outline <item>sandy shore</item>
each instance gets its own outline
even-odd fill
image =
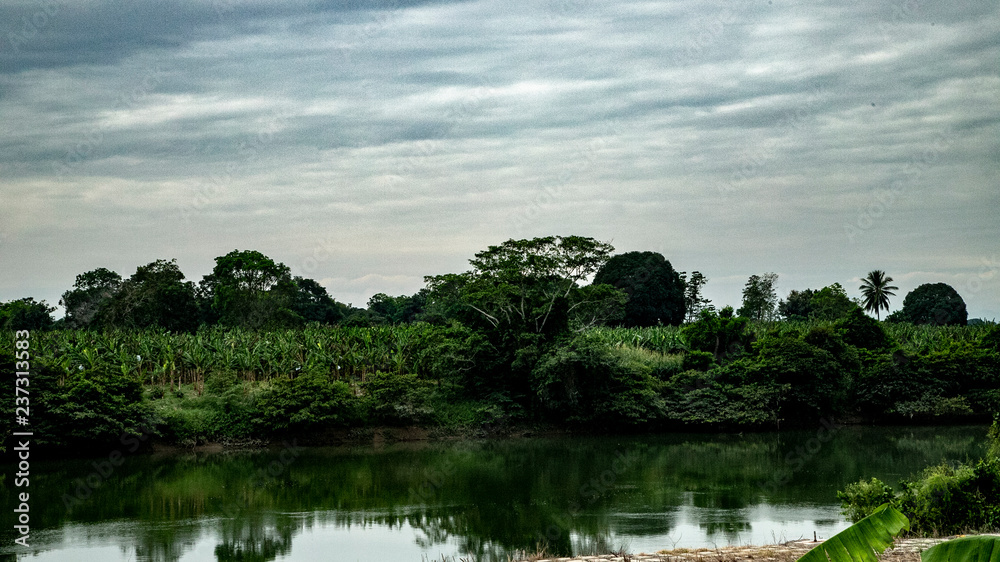
[[[623,554],[550,558],[531,557],[518,562],[750,562],[793,562],[808,551],[821,543],[808,540],[784,543],[779,545],[722,547],[715,549],[684,549],[664,550],[654,553]],[[893,548],[888,550],[880,560],[890,562],[920,562],[920,552],[948,538],[911,538],[897,540]]]

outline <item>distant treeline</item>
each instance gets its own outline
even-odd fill
[[[552,237],[507,242],[477,253],[468,272],[427,277],[427,286],[414,297],[375,297],[366,311],[350,313],[311,280],[290,277],[288,269],[255,252],[234,252],[217,260],[217,268],[196,287],[185,281],[173,262],[156,261],[123,282],[106,269],[86,273],[62,299],[69,311],[61,329],[31,331],[31,419],[36,441],[62,447],[114,446],[124,437],[156,437],[178,443],[320,434],[328,430],[393,425],[416,425],[488,433],[534,424],[598,431],[644,431],[683,428],[744,429],[813,426],[822,420],[893,422],[987,420],[1000,409],[1000,327],[984,323],[966,327],[964,304],[936,286],[906,298],[901,315],[927,323],[885,323],[864,313],[887,308],[891,277],[872,271],[863,287],[878,287],[870,299],[854,302],[839,285],[793,293],[780,303],[775,295],[773,273],[749,278],[740,309],[715,309],[700,296],[704,275],[677,273],[659,253],[637,252],[613,256],[610,245],[580,237]],[[15,370],[13,331],[0,338],[0,369]],[[0,407],[5,427],[14,421],[13,396]]]
[[[53,320],[54,307],[30,297],[0,303],[0,328],[41,330],[52,329],[162,329],[174,332],[193,332],[204,325],[263,329],[297,327],[309,324],[360,326],[422,322],[441,324],[456,320],[471,326],[541,333],[599,325],[654,326],[696,322],[702,310],[717,310],[701,293],[708,280],[701,272],[677,272],[663,256],[654,252],[630,252],[612,256],[613,246],[588,238],[573,236],[511,240],[476,254],[469,272],[425,277],[426,286],[412,295],[375,294],[363,309],[337,302],[317,280],[292,275],[289,267],[254,250],[236,250],[216,259],[215,268],[198,283],[187,281],[174,260],[158,260],[140,267],[128,278],[102,267],[77,275],[74,286],[63,293],[59,303],[66,309],[64,318]],[[876,269],[862,282],[862,299],[851,299],[839,282],[820,289],[793,290],[780,302],[775,289],[778,276],[772,273],[749,276],[737,316],[759,321],[784,320],[838,320],[859,306],[878,315],[894,295],[891,277]],[[942,283],[922,285],[906,296],[902,309],[889,316],[887,321],[942,325],[965,325],[967,320],[966,304],[952,287]]]

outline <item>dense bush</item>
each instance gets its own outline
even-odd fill
[[[334,426],[344,426],[359,421],[359,404],[349,385],[342,381],[332,381],[327,375],[315,373],[306,373],[293,378],[278,378],[260,393],[259,402],[261,429],[266,432],[299,431]]]
[[[368,419],[373,422],[393,425],[398,424],[415,424],[432,422],[435,411],[432,404],[434,386],[432,382],[420,380],[415,374],[399,374],[378,372],[368,378],[361,386],[365,394],[363,406],[368,415]]]
[[[656,391],[657,384],[647,360],[640,359],[636,354],[625,355],[603,345],[598,339],[584,333],[555,348],[540,360],[532,373],[533,383],[541,408],[549,419],[577,424],[585,424],[609,427],[647,423],[663,416],[663,401]]]

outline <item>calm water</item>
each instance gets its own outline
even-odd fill
[[[22,560],[55,561],[265,561],[274,560],[415,561],[460,555],[482,560],[506,560],[506,554],[546,541],[550,550],[569,555],[624,548],[634,552],[731,544],[760,544],[835,533],[847,526],[840,513],[835,491],[862,477],[877,476],[893,485],[931,463],[979,456],[986,427],[858,429],[733,435],[681,434],[627,438],[566,438],[483,441],[356,448],[276,449],[271,451],[160,456],[129,455],[110,473],[93,459],[31,464],[31,551]],[[6,506],[14,505],[9,466],[0,491]],[[4,525],[1,554],[15,552],[10,525]]]

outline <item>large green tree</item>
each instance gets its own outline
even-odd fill
[[[621,298],[604,291],[582,290],[580,283],[597,272],[608,259],[613,249],[612,245],[589,238],[577,236],[550,236],[535,239],[510,240],[477,253],[470,261],[472,268],[469,272],[427,277],[429,305],[432,311],[505,331],[551,334],[565,330],[577,311],[596,309],[594,299]]]
[[[105,311],[105,324],[109,326],[136,329],[157,327],[172,331],[194,331],[199,324],[199,310],[195,295],[195,287],[192,282],[186,281],[175,260],[166,261],[161,259],[139,267],[133,275],[122,283],[119,289],[110,300]]]
[[[884,308],[887,312],[889,308],[889,297],[896,296],[894,292],[899,288],[888,284],[893,281],[892,277],[887,276],[884,271],[878,270],[873,270],[863,279],[860,287],[863,297],[862,301],[866,311],[876,313],[877,318],[880,318],[880,311]]]
[[[122,282],[121,276],[115,272],[103,267],[77,275],[73,288],[62,295],[59,304],[65,308],[65,315],[66,325],[71,328],[88,328],[99,324],[102,310],[107,306],[120,287]]]
[[[293,280],[296,291],[291,304],[292,311],[304,322],[315,322],[332,325],[338,323],[345,318],[348,308],[347,306],[334,300],[325,288],[316,281],[312,279],[296,276]]]
[[[670,325],[679,325],[685,320],[685,285],[680,275],[662,255],[656,252],[641,252],[635,251],[612,256],[597,272],[593,281],[594,285],[607,284],[623,291],[628,295],[621,324],[630,327],[636,326],[643,327],[663,324]]]
[[[33,298],[29,297],[0,304],[0,329],[9,331],[18,330],[43,330],[51,328],[54,323],[50,313],[56,309],[48,305],[46,301],[36,302]]]
[[[944,283],[922,284],[905,296],[902,309],[891,316],[886,320],[910,322],[916,324],[949,325],[966,325],[968,318],[966,303],[954,288]]]
[[[302,320],[292,310],[297,291],[288,267],[255,250],[236,250],[217,258],[212,273],[204,277],[199,286],[199,291],[211,314],[210,319],[224,325],[258,328],[293,324]]]
[[[759,321],[768,321],[774,319],[775,311],[778,300],[775,287],[778,277],[776,273],[767,273],[760,275],[751,275],[743,290],[743,305],[736,311],[739,316]]]

